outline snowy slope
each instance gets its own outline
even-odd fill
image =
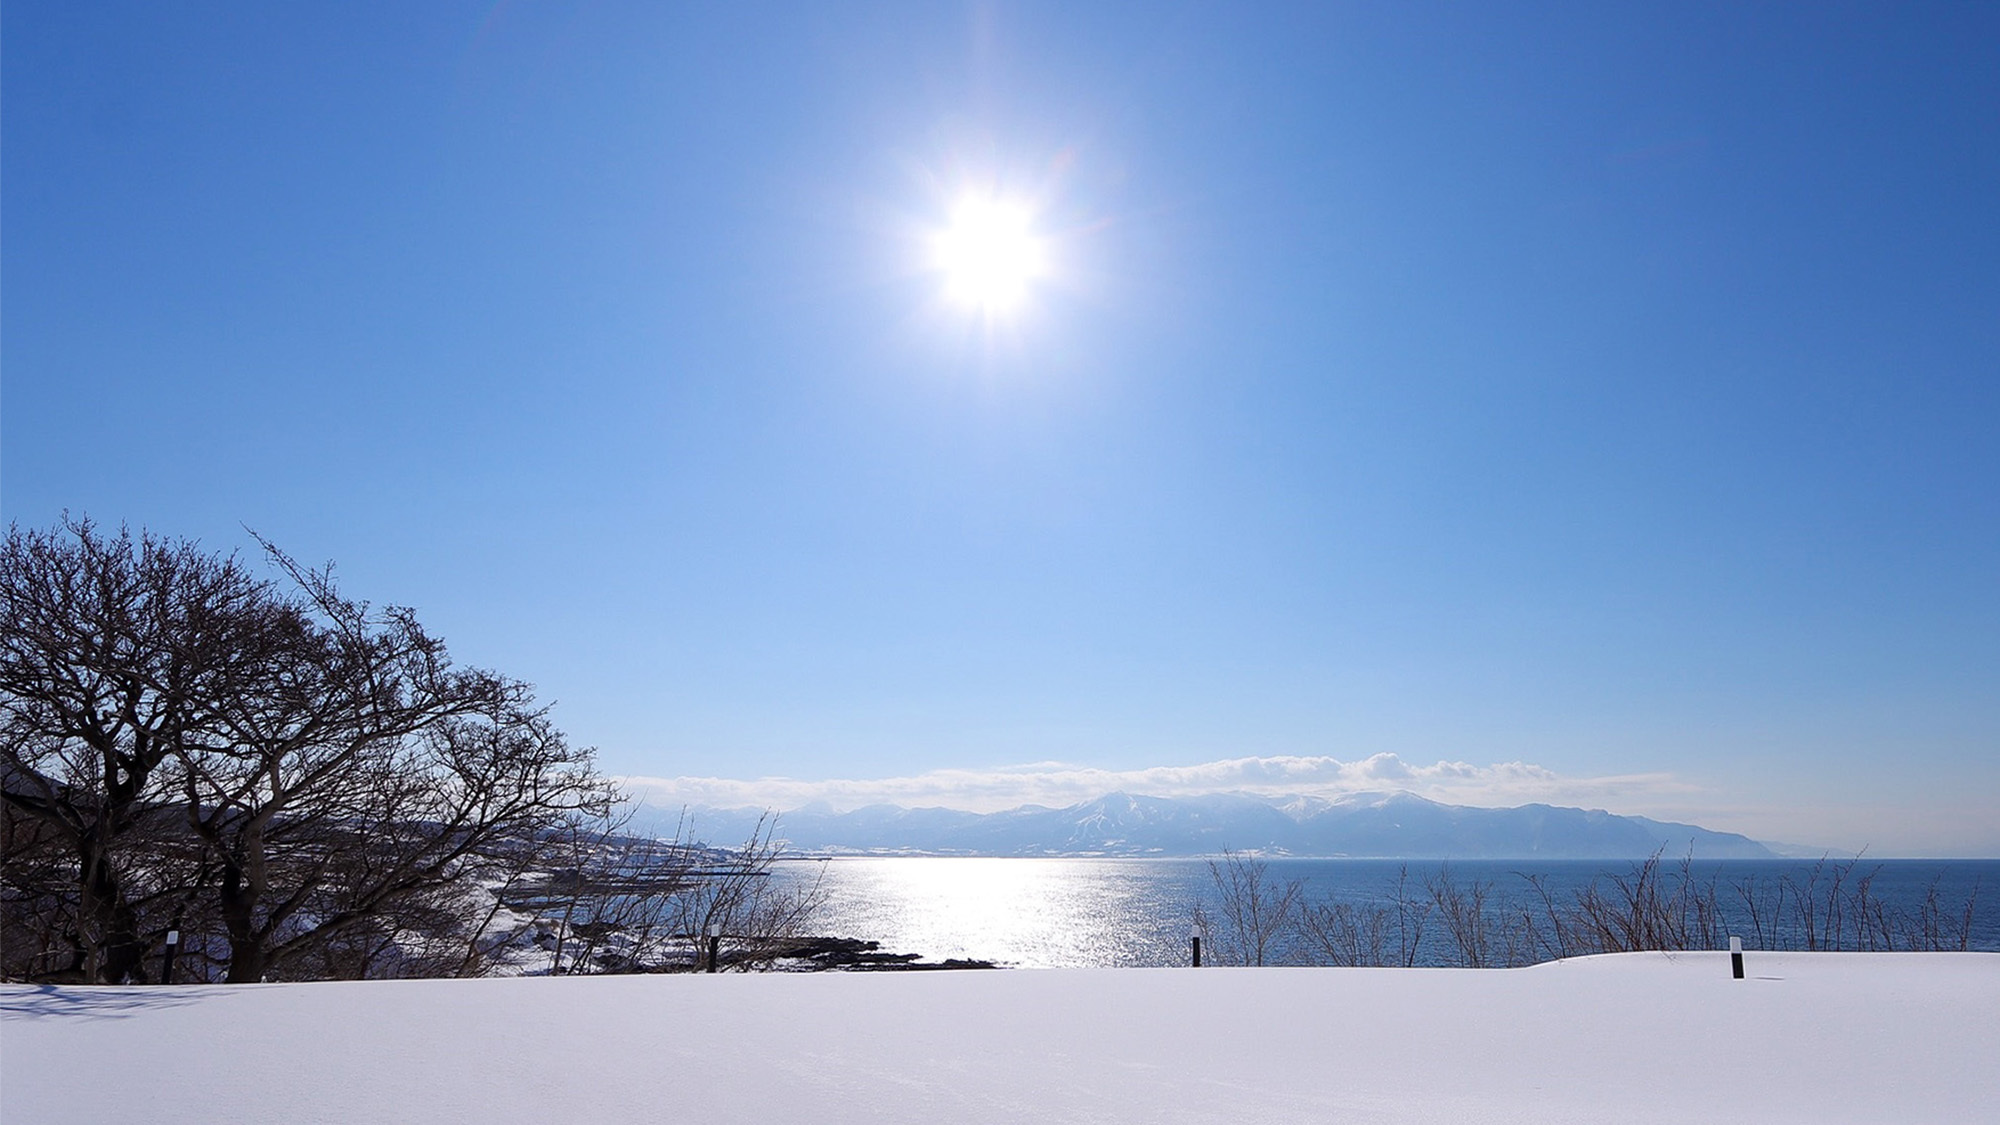
[[[1751,954],[1751,980],[1730,981],[1724,954],[1635,954],[1573,960],[1517,970],[1283,969],[1060,970],[969,973],[561,978],[122,989],[0,987],[0,1117],[10,1123],[655,1121],[726,1122],[1117,1122],[2000,1121],[2000,954]]]

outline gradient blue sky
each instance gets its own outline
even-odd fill
[[[44,527],[66,510],[240,549],[251,526],[308,561],[335,560],[352,594],[415,606],[461,658],[533,680],[568,731],[664,800],[911,800],[979,807],[1127,789],[1408,787],[1473,804],[1552,799],[1881,854],[2000,854],[2000,6],[1981,4],[130,4],[11,3],[4,14],[4,368],[0,490],[7,520]],[[1019,315],[993,325],[943,300],[924,242],[967,186],[1033,201],[1053,266]]]

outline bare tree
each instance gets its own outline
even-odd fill
[[[10,873],[33,868],[52,879],[51,849],[61,854],[68,894],[26,893],[8,904],[30,912],[46,939],[30,964],[7,964],[8,974],[109,983],[144,978],[144,955],[162,938],[172,916],[188,904],[173,901],[187,873],[163,871],[175,849],[162,846],[159,805],[171,797],[184,738],[215,719],[213,685],[231,676],[244,654],[244,611],[269,598],[269,587],[230,558],[207,555],[191,543],[99,533],[88,520],[66,520],[50,533],[11,528],[0,554],[0,784],[11,823],[5,860]]]
[[[570,747],[521,683],[482,670],[457,668],[407,608],[376,609],[341,597],[328,570],[310,571],[264,543],[285,585],[252,577],[231,557],[209,556],[190,543],[103,536],[76,520],[49,534],[11,531],[0,565],[5,632],[0,654],[0,766],[6,801],[10,907],[51,901],[15,869],[46,871],[50,847],[64,848],[75,891],[66,910],[36,907],[44,963],[70,949],[69,961],[20,970],[43,979],[142,980],[144,955],[170,926],[184,931],[191,969],[235,982],[289,975],[381,975],[413,971],[412,950],[456,948],[464,965],[481,942],[467,896],[535,860],[535,851],[564,816],[608,804],[613,791],[592,769],[590,752]]]
[[[77,852],[61,830],[38,817],[23,814],[11,801],[0,801],[0,909],[0,975],[7,979],[80,974],[90,959],[76,907],[79,889]]]
[[[306,571],[267,544],[273,558],[302,594],[288,603],[266,607],[272,618],[257,665],[223,697],[213,739],[187,753],[183,792],[190,825],[211,850],[220,869],[219,903],[230,945],[229,982],[258,980],[332,940],[351,940],[370,928],[390,937],[402,929],[433,929],[442,912],[438,891],[477,880],[506,864],[507,845],[537,838],[571,812],[606,805],[612,793],[591,771],[589,752],[575,750],[532,703],[527,686],[479,669],[458,669],[408,609],[378,611],[339,596],[327,571]]]

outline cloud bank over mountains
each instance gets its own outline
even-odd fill
[[[1443,760],[1428,765],[1407,763],[1391,752],[1351,761],[1327,756],[1242,757],[1189,765],[1117,770],[1049,762],[981,769],[941,769],[903,777],[810,779],[628,776],[622,779],[635,795],[654,806],[758,807],[791,810],[810,806],[840,812],[882,803],[910,808],[937,807],[985,813],[1031,805],[1065,807],[1118,791],[1170,798],[1232,793],[1271,797],[1299,795],[1332,799],[1351,794],[1395,789],[1453,804],[1505,806],[1537,802],[1598,807],[1650,807],[1682,801],[1697,788],[1666,773],[1571,778],[1537,765],[1517,761],[1483,766]]]
[[[814,806],[780,815],[775,825],[754,809],[691,808],[685,821],[652,808],[637,810],[639,831],[685,830],[698,840],[726,846],[768,827],[788,851],[810,855],[905,855],[1016,857],[1134,857],[1211,856],[1230,848],[1270,855],[1381,858],[1494,859],[1640,859],[1657,854],[1698,855],[1702,858],[1773,858],[1773,851],[1746,837],[1690,825],[1538,803],[1503,809],[1449,805],[1400,791],[1329,799],[1298,796],[1267,798],[1234,793],[1167,798],[1116,793],[1060,809],[1032,806],[991,813],[876,805],[838,814]]]

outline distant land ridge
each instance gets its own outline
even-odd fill
[[[873,805],[841,813],[821,804],[781,814],[776,834],[794,853],[867,855],[1172,857],[1215,854],[1225,848],[1290,856],[1469,859],[1639,859],[1658,852],[1701,859],[1771,859],[1779,853],[1743,835],[1635,816],[1536,803],[1506,809],[1451,805],[1399,791],[1348,795],[1333,799],[1304,796],[1267,797],[1233,793],[1171,798],[1116,793],[1060,809],[1032,805],[986,814],[947,809]],[[688,812],[695,833],[708,843],[725,846],[747,836],[762,810],[696,807]],[[642,806],[633,827],[672,830],[679,814]]]

